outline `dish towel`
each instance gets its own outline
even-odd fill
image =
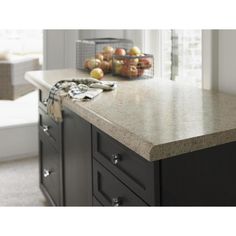
[[[95,79],[91,78],[71,78],[73,79],[62,80],[56,83],[51,89],[49,93],[49,96],[47,100],[47,111],[50,117],[57,122],[61,122],[63,121],[62,114],[62,102],[63,98],[68,97],[74,100],[83,101],[88,101],[92,99],[99,94],[104,91],[108,91],[113,90],[117,87],[115,82],[107,81],[99,81]]]

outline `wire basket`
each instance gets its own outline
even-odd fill
[[[133,40],[114,38],[90,38],[92,39],[88,39],[78,40],[76,43],[76,69],[87,70],[89,71],[97,67],[102,67],[104,73],[108,73],[112,71],[112,51],[113,49],[113,53],[116,48],[121,48],[128,49],[132,47],[133,45]]]
[[[112,74],[114,75],[123,77],[131,79],[142,78],[146,79],[149,78],[153,78],[154,74],[154,59],[153,55],[149,54],[144,54],[139,56],[121,55],[113,55],[112,68]]]

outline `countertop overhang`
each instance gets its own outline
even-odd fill
[[[149,161],[154,161],[176,156],[182,154],[215,146],[231,142],[236,141],[236,96],[201,89],[182,83],[157,79],[126,80],[108,75],[102,80],[108,80],[117,81],[118,86],[115,91],[104,92],[90,101],[86,102],[73,101],[70,99],[64,99],[63,105],[76,113],[86,120],[112,137],[144,158]],[[26,73],[25,78],[32,84],[39,89],[49,90],[57,81],[78,77],[89,77],[88,73],[73,69],[67,69],[63,70],[35,71]]]

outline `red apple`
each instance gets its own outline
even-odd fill
[[[115,53],[113,54],[122,56],[126,55],[126,53],[125,49],[121,48],[116,48]]]
[[[152,64],[149,58],[140,58],[139,60],[138,67],[142,69],[148,69],[152,67]]]
[[[99,68],[103,70],[104,73],[108,73],[110,70],[110,65],[108,61],[102,61],[99,67]]]
[[[139,69],[138,67],[138,73],[137,77],[141,77],[144,73],[144,69]]]
[[[129,67],[125,65],[124,65],[123,65],[120,71],[120,74],[125,77],[130,76],[128,75]]]

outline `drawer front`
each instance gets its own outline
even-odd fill
[[[47,101],[49,93],[47,90],[40,89],[39,92],[39,107],[45,111],[47,110]]]
[[[40,137],[40,181],[47,193],[50,197],[54,204],[55,205],[59,206],[61,201],[61,196],[60,198],[61,193],[60,186],[60,153],[47,141],[47,137],[41,134]]]
[[[147,206],[147,204],[143,201],[136,195],[127,187],[113,175],[100,164],[95,160],[93,162],[93,186],[94,194],[95,196],[102,205],[107,206]]]
[[[141,197],[149,204],[152,205],[154,201],[155,196],[154,191],[154,167],[152,162],[149,162],[144,159],[115,140],[98,129],[93,126],[93,155],[95,159],[101,163],[110,171],[115,175],[130,188]]]
[[[40,129],[44,134],[48,136],[58,149],[60,146],[60,124],[56,122],[45,112],[41,109],[39,107],[39,123]]]
[[[96,199],[97,198],[93,196],[92,203],[92,205],[97,207],[98,206],[104,206]]]

